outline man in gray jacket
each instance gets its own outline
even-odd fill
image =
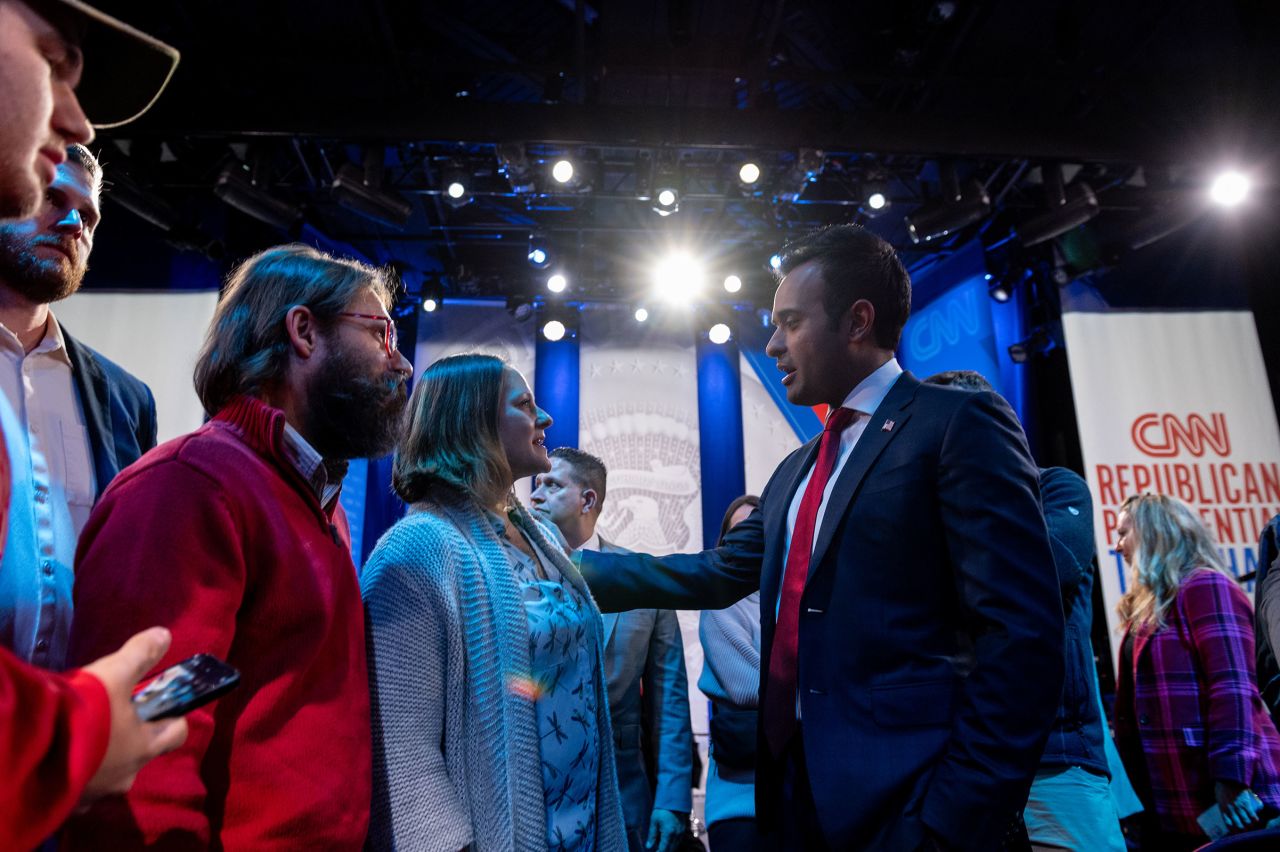
[[[683,645],[676,615],[672,610],[644,609],[604,615],[605,668],[617,763],[617,771],[630,849],[673,850],[683,833],[691,806],[692,738]],[[558,448],[551,453],[552,469],[537,476],[531,501],[535,515],[556,525],[571,548],[620,553],[626,550],[601,539],[596,530],[606,492],[607,470],[601,459],[573,448]],[[646,769],[646,751],[651,758],[652,777]]]

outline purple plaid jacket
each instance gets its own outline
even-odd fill
[[[1196,570],[1182,584],[1165,626],[1153,632],[1147,629],[1134,630],[1133,663],[1118,674],[1116,704],[1116,734],[1122,743],[1139,743],[1146,762],[1155,808],[1163,829],[1191,835],[1202,834],[1195,817],[1215,802],[1214,781],[1224,780],[1247,784],[1266,803],[1280,808],[1280,737],[1259,695],[1254,678],[1254,638],[1252,612],[1247,596],[1230,577],[1213,570]]]

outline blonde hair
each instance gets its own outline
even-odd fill
[[[1157,629],[1165,625],[1167,612],[1174,601],[1179,587],[1191,573],[1202,567],[1229,574],[1218,551],[1217,543],[1198,515],[1185,503],[1173,497],[1148,493],[1129,497],[1121,507],[1121,513],[1127,513],[1132,524],[1132,534],[1135,546],[1129,569],[1130,586],[1116,608],[1125,627],[1141,626]]]

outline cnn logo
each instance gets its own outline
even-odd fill
[[[1230,455],[1230,442],[1224,413],[1211,413],[1207,421],[1202,415],[1193,413],[1181,419],[1170,413],[1147,413],[1140,416],[1132,423],[1131,434],[1134,445],[1144,454],[1154,457],[1173,457],[1184,451],[1195,457],[1202,457],[1208,448],[1220,456]]]

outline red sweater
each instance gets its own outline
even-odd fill
[[[184,747],[147,765],[128,795],[106,800],[69,824],[66,847],[99,850],[107,837],[112,848],[295,850],[360,849],[366,835],[371,787],[370,713],[360,593],[342,509],[329,516],[283,452],[284,413],[255,400],[241,397],[198,430],[153,449],[114,479],[93,512],[78,544],[71,660],[96,659],[142,628],[161,623],[173,631],[173,645],[158,670],[200,652],[213,653],[241,670],[241,685],[225,697],[189,715],[190,735]]]

